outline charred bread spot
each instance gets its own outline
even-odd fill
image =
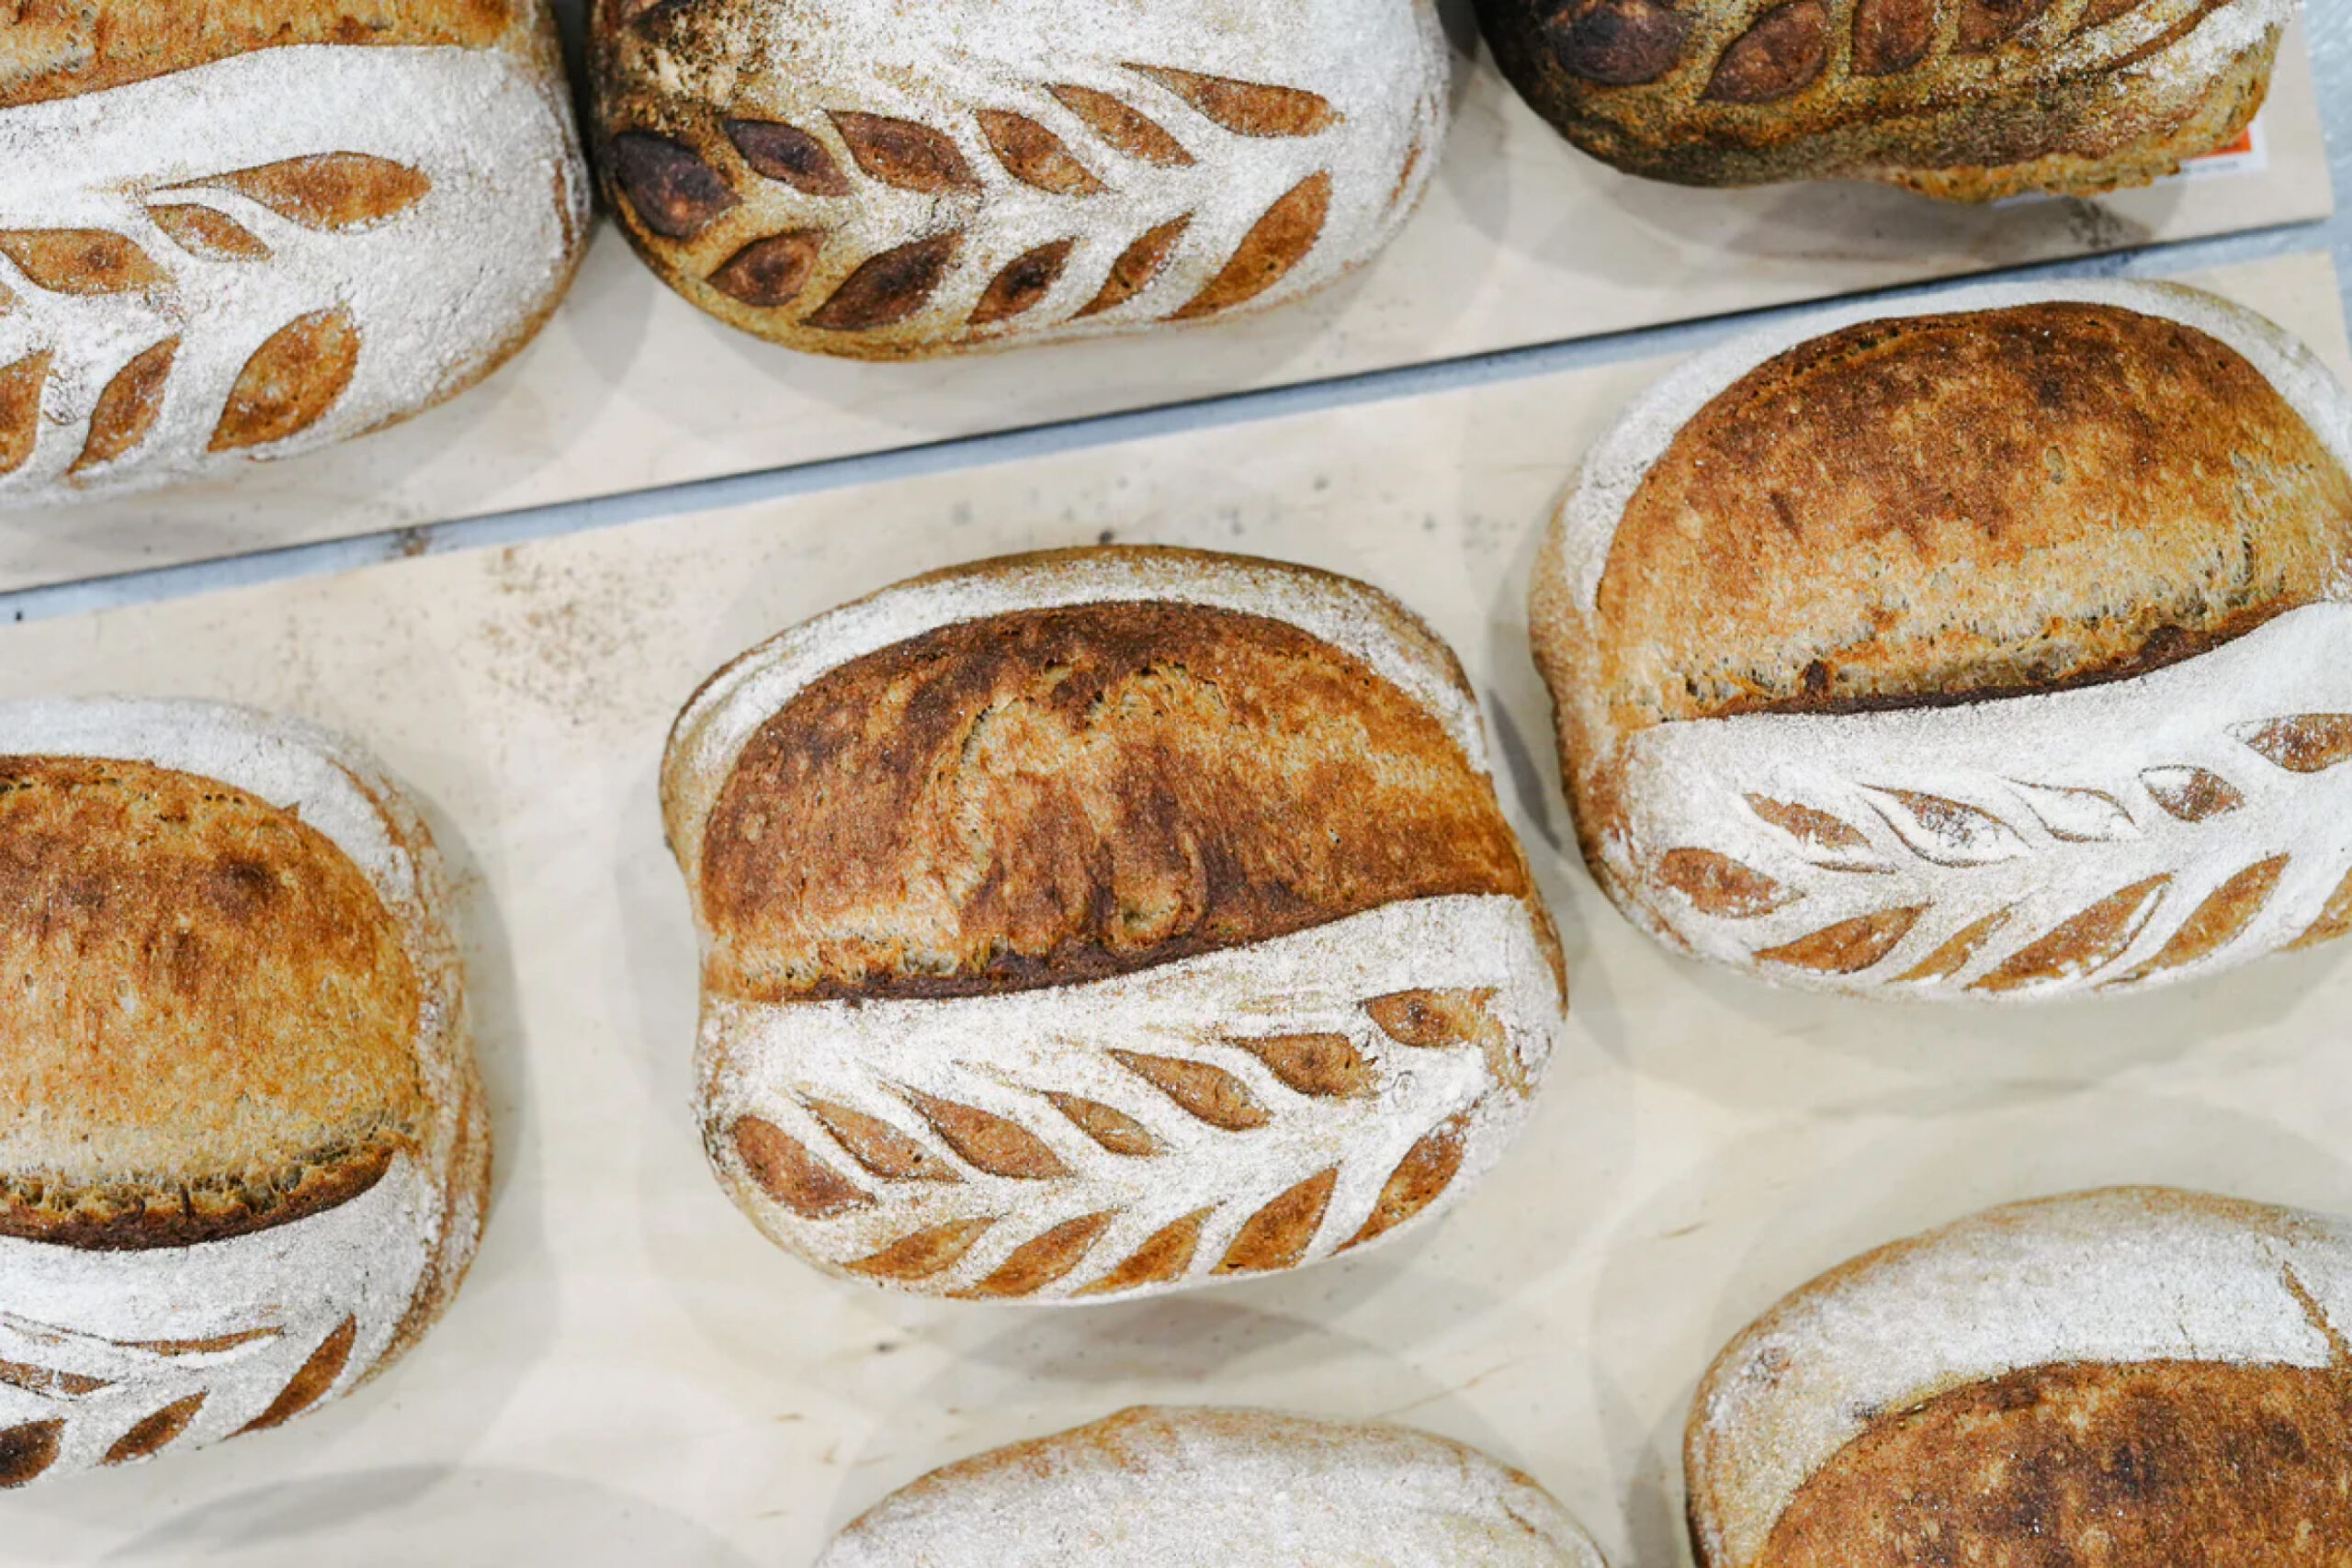
[[[1886,75],[1908,70],[1926,57],[1934,41],[1938,18],[1938,0],[1860,0],[1855,10],[1853,39],[1853,70],[1865,76]]]
[[[807,195],[820,197],[850,196],[853,187],[831,153],[815,135],[787,123],[748,118],[729,118],[722,128],[751,168],[763,177],[787,184]]]
[[[626,131],[612,137],[606,152],[607,167],[617,189],[639,221],[655,234],[669,240],[688,240],[741,203],[741,197],[721,175],[691,149],[671,137],[642,131]]]
[[[754,241],[739,250],[713,274],[708,281],[719,291],[745,304],[761,309],[779,308],[797,299],[809,278],[827,237],[823,231],[801,228]]]
[[[1828,14],[1823,0],[1790,0],[1766,13],[1725,51],[1705,92],[1708,99],[1741,104],[1763,104],[1788,97],[1819,79],[1828,61]]]
[[[1604,86],[1637,85],[1658,80],[1680,62],[1689,24],[1664,0],[1567,0],[1551,6],[1541,28],[1544,44],[1560,68],[1573,76]]]

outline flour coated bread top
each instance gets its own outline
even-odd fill
[[[17,985],[10,1054],[0,1077],[0,1480],[16,1484],[271,1426],[365,1379],[406,1349],[447,1303],[476,1246],[487,1175],[488,1136],[465,1023],[464,989],[431,837],[399,789],[351,745],[310,726],[216,704],[169,701],[57,700],[0,704],[0,948]]]
[[[2352,702],[2325,651],[2352,630],[2352,400],[2309,352],[2250,310],[2168,285],[2088,284],[1962,292],[1913,318],[1859,309],[1809,318],[1698,357],[1636,400],[1589,456],[1540,558],[1531,613],[1587,857],[1622,908],[1669,941],[1792,983],[1892,994],[2034,997],[2185,976],[2338,933],[2352,910],[2339,833],[2352,781]]]
[[[1702,1568],[1783,1568],[1913,1560],[1932,1547],[1957,1561],[1999,1564],[2050,1562],[2052,1552],[2117,1562],[2330,1562],[2352,1542],[2352,1506],[2341,1487],[2352,1365],[2342,1326],[2352,1309],[2352,1232],[2334,1218],[2197,1193],[2142,1187],[2095,1191],[1997,1208],[1860,1257],[1792,1293],[1732,1341],[1705,1378],[1692,1410],[1686,1444],[1691,1525]]]
[[[2262,104],[2292,0],[1479,0],[1480,17],[1500,66],[1531,103],[1579,147],[1631,173],[1692,185],[1747,185],[1789,179],[1861,177],[1892,181],[1939,197],[1979,202],[2036,190],[2086,195],[2146,183],[2236,139]]]
[[[865,358],[914,357],[1206,320],[1300,298],[1371,257],[1402,227],[1436,166],[1448,115],[1448,51],[1430,0],[1297,0],[1273,6],[1215,0],[940,0],[918,7],[884,0],[598,0],[594,25],[599,163],[625,231],[664,281],[718,320],[800,350]]]
[[[33,505],[148,487],[307,450],[402,420],[473,385],[527,341],[555,307],[584,248],[588,193],[550,16],[540,0],[246,0],[193,6],[134,0],[71,5],[25,0],[0,36],[0,504]]]
[[[856,1278],[941,1293],[1046,1300],[1109,1294],[1294,1265],[1370,1241],[1421,1216],[1495,1159],[1522,1116],[1563,1007],[1556,942],[1490,780],[1476,705],[1450,652],[1394,601],[1361,584],[1294,567],[1183,550],[1102,549],[1018,558],[934,574],[820,617],[736,660],[687,705],[663,773],[664,813],[705,940],[701,1114],[719,1174],[770,1235]]]
[[[1291,1568],[1303,1562],[1382,1568],[1603,1568],[1601,1557],[1570,1517],[1532,1480],[1464,1446],[1395,1425],[1331,1422],[1252,1410],[1138,1408],[1037,1441],[1011,1446],[935,1471],[889,1496],[849,1527],[820,1560],[820,1568]]]

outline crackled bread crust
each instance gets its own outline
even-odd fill
[[[1130,603],[1021,612],[937,628],[826,673],[762,727],[743,750],[708,822],[702,853],[704,917],[713,935],[708,983],[742,1000],[975,995],[1093,980],[1287,934],[1397,900],[1457,894],[1533,895],[1521,851],[1486,781],[1428,714],[1362,662],[1291,626],[1227,609]]]
[[[711,941],[706,978],[723,994],[749,1001],[978,995],[1097,979],[1326,924],[1390,901],[1453,893],[1508,895],[1543,912],[1521,849],[1494,796],[1473,699],[1453,653],[1396,602],[1347,580],[1295,566],[1190,550],[1113,547],[1009,557],[919,577],[752,651],[713,677],[680,716],[664,769],[664,817]],[[873,605],[908,634],[834,663],[817,652],[830,626]],[[785,701],[763,714],[739,697],[790,642],[807,645]],[[1321,629],[1286,622],[1292,592],[1322,602]],[[954,606],[965,595],[990,602],[990,611],[966,619]],[[1019,604],[1029,584],[1048,603]],[[1107,572],[1097,598],[1083,584]]]
[[[1363,1568],[1604,1568],[1600,1555],[1571,1517],[1531,1479],[1467,1447],[1402,1427],[1317,1420],[1255,1410],[1138,1407],[1046,1438],[1015,1444],[940,1468],[894,1493],[845,1529],[820,1560],[820,1568],[879,1568],[920,1562],[930,1568],[1272,1568],[1305,1562],[1340,1562]]]
[[[0,971],[17,977],[0,1094],[0,1233],[91,1247],[181,1247],[287,1223],[351,1198],[379,1180],[395,1152],[414,1147],[424,1110],[413,1053],[420,990],[395,918],[344,852],[293,815],[235,787],[136,761],[0,757]]]
[[[1691,1533],[1702,1568],[1856,1568],[1892,1562],[1950,1561],[2018,1568],[2060,1561],[2318,1564],[2352,1551],[2352,1502],[2341,1482],[2352,1432],[2352,1352],[2339,1325],[2352,1303],[2352,1244],[2340,1222],[2307,1213],[2165,1189],[2118,1189],[1999,1208],[1856,1258],[1791,1294],[1731,1343],[1708,1374],[1692,1410],[1686,1448]]]
[[[2335,649],[2352,624],[2352,401],[2309,352],[2251,312],[2193,290],[2129,284],[1970,291],[1936,314],[1892,318],[1852,308],[1727,345],[1687,363],[1634,402],[1589,455],[1542,549],[1531,600],[1531,640],[1555,702],[1562,765],[1586,858],[1612,900],[1663,940],[1784,983],[1866,994],[2027,998],[2180,978],[2352,930],[2352,876],[2330,823],[2352,774],[2352,704]]]
[[[123,85],[257,50],[312,44],[501,46],[537,54],[545,45],[536,23],[540,13],[529,0],[16,0],[4,8],[6,29],[0,32],[0,107],[74,96]]]
[[[2352,474],[2263,374],[2238,351],[2187,323],[2103,304],[2057,301],[1987,311],[1930,314],[1860,323],[1796,345],[1752,369],[1684,423],[1643,480],[1615,531],[1591,628],[1597,660],[1577,674],[1611,705],[1617,728],[1748,712],[1828,713],[1967,702],[2130,678],[2222,645],[2285,611],[2342,593],[2352,552]]]
[[[2034,190],[2086,195],[2147,182],[2234,138],[2261,107],[2290,0],[1479,0],[1483,26],[1502,68],[1531,103],[1579,147],[1633,174],[1704,186],[1830,177],[1881,178],[1945,199],[1984,202]]]

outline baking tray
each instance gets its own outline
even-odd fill
[[[2161,186],[2094,201],[2034,199],[1990,209],[1950,207],[1877,185],[1835,182],[1739,191],[1691,190],[1623,176],[1568,146],[1515,96],[1455,14],[1457,121],[1425,206],[1381,259],[1324,296],[1268,316],[1183,332],[922,365],[868,366],[796,355],[719,326],[662,288],[609,224],[601,225],[575,290],[532,347],[489,384],[412,423],[341,447],[208,483],[118,501],[0,513],[0,591],[644,490],[649,488],[1866,290],[1908,282],[2325,217],[2333,200],[2310,60],[2300,24],[2287,39],[2255,149]]]
[[[500,1157],[485,1249],[448,1319],[379,1382],[279,1432],[0,1498],[0,1564],[107,1562],[792,1568],[876,1498],[941,1461],[1148,1401],[1238,1402],[1409,1421],[1484,1448],[1538,1476],[1584,1517],[1621,1567],[1676,1563],[1679,1431],[1691,1386],[1722,1340],[1784,1290],[1866,1246],[1996,1201],[2110,1180],[2165,1179],[2352,1212],[2342,1128],[2352,1123],[2352,943],[2154,995],[2022,1010],[1936,1010],[1785,994],[1670,956],[1625,926],[1565,852],[1544,699],[1528,658],[1521,601],[1538,533],[1579,453],[1662,365],[1619,365],[361,570],[0,630],[0,692],[190,694],[261,703],[359,734],[423,796],[454,866]],[[831,1281],[763,1243],[709,1179],[688,1106],[696,965],[685,897],[661,844],[655,774],[668,721],[707,671],[785,625],[923,568],[1012,550],[1114,538],[1231,547],[1349,571],[1405,595],[1463,654],[1498,742],[1502,790],[1560,919],[1572,969],[1572,1021],[1531,1124],[1507,1162],[1441,1224],[1362,1259],[1144,1303],[1050,1311],[902,1300]],[[2351,373],[2333,268],[2308,255],[2245,265],[2201,280],[2265,309]]]

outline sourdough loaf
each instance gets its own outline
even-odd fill
[[[1440,1209],[1497,1159],[1518,1128],[1562,1017],[1557,942],[1490,782],[1477,707],[1450,651],[1396,602],[1359,583],[1295,567],[1191,551],[1110,548],[1013,558],[916,580],[802,625],[729,664],[684,710],[662,776],[665,818],[704,939],[698,1113],[719,1179],[771,1238],[831,1270],[891,1288],[980,1299],[1091,1301],[1307,1264],[1394,1234]]]
[[[1896,1562],[2187,1564],[2324,1563],[2352,1556],[2352,1354],[2342,1325],[2352,1316],[2352,1230],[2332,1217],[2151,1187],[2102,1190],[2000,1208],[1863,1256],[1791,1294],[1733,1341],[1707,1374],[1690,1415],[1686,1452],[1690,1528],[1701,1568],[1840,1568]]]
[[[2088,194],[2148,182],[2237,137],[2261,106],[2292,0],[1477,0],[1484,28],[1501,67],[1532,106],[1581,148],[1633,174],[1692,185],[1733,186],[1826,176],[1889,180],[1939,197],[1979,202],[2032,190]]]
[[[530,338],[566,288],[584,244],[588,193],[551,21],[542,0],[21,0],[0,8],[0,504],[39,504],[222,471],[246,459],[285,457],[398,422],[472,386]]]
[[[1737,343],[1689,363],[1636,402],[1590,455],[1542,551],[1531,612],[1534,649],[1556,703],[1562,762],[1587,860],[1620,908],[1670,944],[1784,982],[1884,996],[2038,998],[2165,983],[2352,930],[2352,400],[2305,350],[2246,310],[2189,289],[2132,283],[1966,291],[1929,316],[1848,310]]]
[[[935,1471],[895,1493],[851,1525],[820,1560],[818,1568],[1296,1568],[1299,1564],[1347,1564],[1351,1568],[1604,1568],[1600,1556],[1570,1517],[1530,1478],[1462,1445],[1397,1426],[1323,1421],[1252,1410],[1137,1408],[1040,1440],[1010,1446]]]
[[[437,858],[423,822],[397,788],[348,744],[307,726],[213,703],[53,700],[0,705],[0,970],[9,977],[0,1104],[0,1485],[14,1486],[275,1427],[369,1378],[411,1346],[447,1304],[474,1251],[487,1188],[489,1137]]]
[[[727,323],[806,352],[899,359],[1209,319],[1297,299],[1372,256],[1401,228],[1435,167],[1446,121],[1448,56],[1431,0],[596,0],[593,23],[598,164],[620,222],[650,266],[688,299]]]

